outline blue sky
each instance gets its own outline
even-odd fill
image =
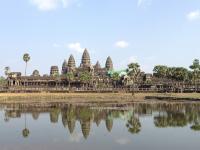
[[[145,72],[152,72],[153,66],[159,64],[174,66],[181,66],[188,67],[192,62],[194,58],[200,58],[200,0],[6,0],[2,0],[0,7],[0,50],[1,54],[0,65],[0,75],[4,75],[4,66],[10,66],[11,71],[17,71],[24,72],[24,68],[25,64],[22,60],[22,55],[27,52],[31,55],[31,60],[29,64],[28,73],[31,74],[34,69],[38,69],[43,74],[49,73],[50,65],[57,65],[61,68],[64,59],[68,59],[70,54],[74,55],[78,66],[80,65],[80,61],[83,49],[88,48],[93,64],[98,59],[103,67],[107,56],[111,56],[114,63],[114,67],[118,70],[126,67],[127,64],[133,61],[139,63]]]

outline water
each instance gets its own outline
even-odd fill
[[[133,149],[140,150],[190,150],[199,150],[200,144],[199,140],[200,138],[200,104],[174,104],[160,103],[144,104],[139,104],[118,105],[116,108],[112,105],[101,106],[94,106],[96,105],[86,106],[82,105],[54,104],[49,107],[45,106],[11,105],[2,105],[0,113],[0,150],[65,150],[87,150],[91,149],[100,150],[122,150],[129,150]]]

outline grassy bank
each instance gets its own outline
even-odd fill
[[[145,96],[164,96],[169,97],[188,98],[200,98],[200,93],[176,93],[170,94],[150,93],[138,93],[134,95],[136,96],[132,96],[132,94],[126,93],[100,93],[102,94],[96,93],[17,93],[1,93],[0,96],[0,103],[39,103],[58,102],[68,102],[72,103],[85,102],[87,103],[92,102],[98,103],[99,102],[116,102],[118,103],[123,102],[142,101],[144,100]]]
[[[3,93],[1,94],[0,95],[0,103],[32,103],[37,102],[41,103],[54,102],[68,102],[72,103],[81,102],[126,102],[133,101],[134,99],[134,97],[130,94],[109,93],[100,94],[96,93],[17,93]]]

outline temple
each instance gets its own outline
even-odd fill
[[[89,89],[90,88],[105,87],[110,88],[108,87],[112,87],[112,80],[108,73],[109,71],[113,71],[114,69],[112,60],[110,56],[107,57],[104,68],[103,66],[102,68],[98,60],[95,65],[92,65],[89,53],[87,49],[85,49],[82,55],[81,61],[81,65],[77,66],[75,59],[73,55],[70,55],[69,59],[64,61],[63,63],[60,72],[58,66],[51,66],[50,69],[50,74],[40,75],[39,71],[38,70],[34,70],[31,76],[24,76],[19,72],[13,72],[9,74],[8,79],[8,86],[10,90],[24,89],[37,90],[54,89],[67,90],[69,87],[69,83],[70,85],[70,89],[79,90],[85,88]],[[67,76],[70,74],[72,75],[71,79]]]
[[[65,60],[60,68],[55,65],[51,66],[49,74],[41,75],[37,69],[33,71],[32,75],[28,76],[23,76],[21,72],[12,72],[8,74],[7,81],[7,85],[6,89],[4,88],[5,92],[9,91],[10,92],[133,92],[131,91],[138,92],[191,92],[195,91],[200,92],[200,88],[195,88],[195,86],[188,82],[182,82],[173,80],[166,78],[160,78],[155,76],[154,74],[150,74],[139,71],[137,76],[134,80],[128,73],[129,70],[127,69],[115,72],[113,62],[109,55],[105,61],[105,65],[103,67],[98,60],[94,65],[91,60],[90,55],[87,49],[85,49],[82,55],[81,61],[80,65],[77,64],[75,59],[73,55],[70,55],[68,60]]]

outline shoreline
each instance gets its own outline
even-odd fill
[[[0,93],[0,104],[24,103],[54,103],[120,103],[141,102],[145,102],[154,100],[155,101],[185,101],[189,102],[200,101],[200,93],[170,93],[166,94],[160,93],[137,93],[133,96],[129,93]]]

